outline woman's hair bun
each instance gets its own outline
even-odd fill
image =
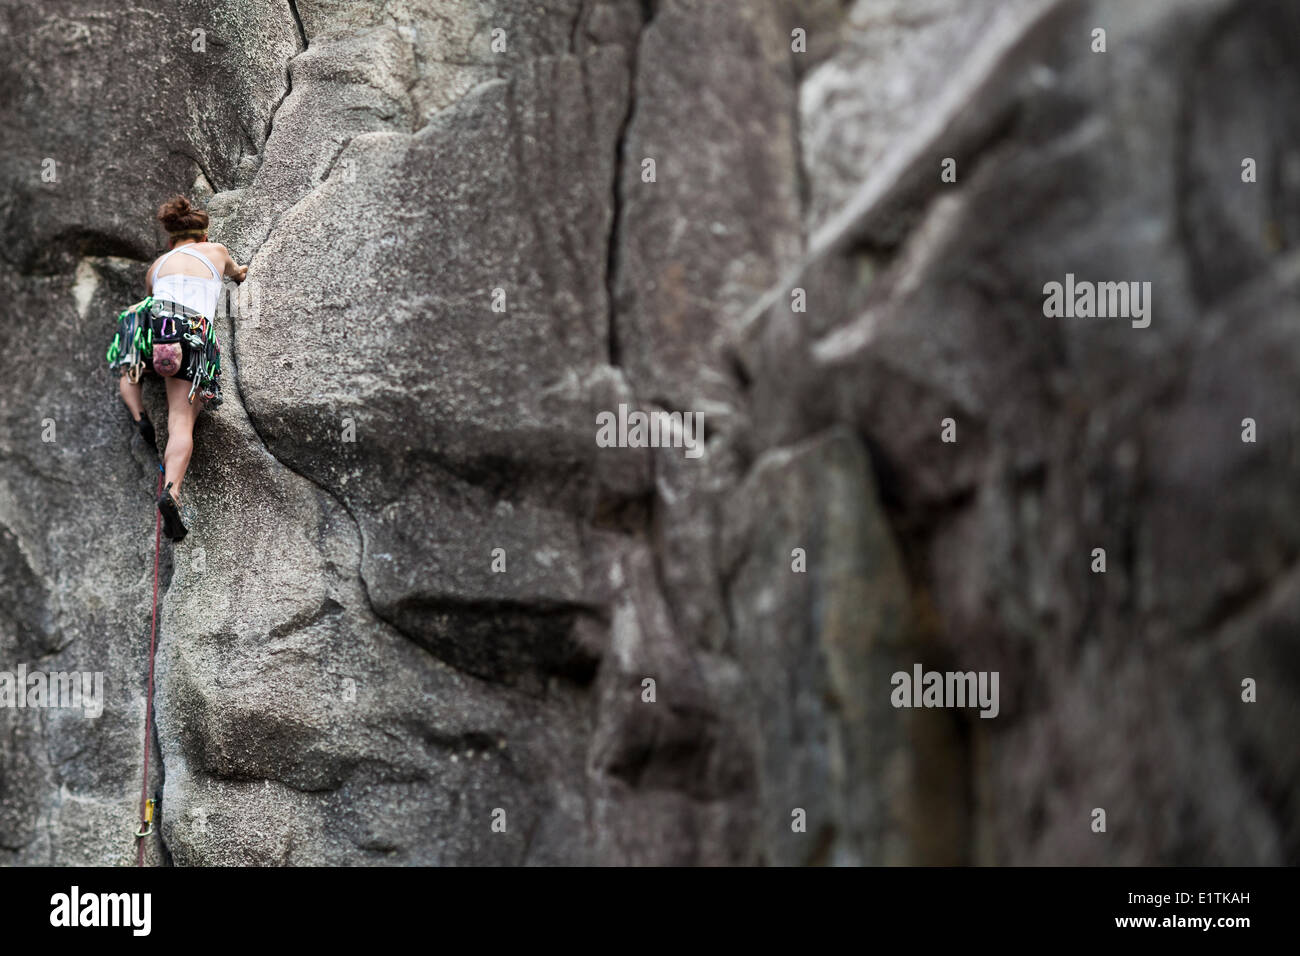
[[[193,207],[189,199],[182,195],[175,195],[160,206],[157,215],[158,220],[168,232],[178,232],[208,228],[208,213]]]

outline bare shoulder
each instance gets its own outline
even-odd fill
[[[147,295],[151,295],[154,275],[154,271],[158,263],[162,259],[162,255],[160,255],[150,262],[146,270],[146,276],[145,287]]]
[[[215,269],[223,275],[229,274],[233,264],[233,259],[225,244],[215,242],[195,243],[194,248],[210,261]]]

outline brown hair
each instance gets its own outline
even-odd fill
[[[173,239],[191,237],[198,238],[208,229],[209,217],[205,211],[193,207],[187,197],[176,195],[161,205],[156,217]]]

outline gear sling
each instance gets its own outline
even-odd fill
[[[192,382],[188,398],[191,404],[196,393],[214,408],[222,403],[220,383],[221,371],[220,347],[212,319],[177,303],[151,296],[119,312],[115,334],[106,354],[110,370],[119,375],[124,370],[133,384],[139,381],[144,371],[155,371],[153,360],[161,351],[158,346],[178,346],[181,354],[182,368],[174,374]]]

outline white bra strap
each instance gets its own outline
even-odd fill
[[[158,277],[158,272],[164,262],[174,254],[179,249],[173,249],[162,256],[155,265],[153,272],[153,281],[156,282]]]
[[[186,246],[181,246],[170,251],[163,255],[159,260],[154,270],[154,282],[156,283],[158,276],[158,271],[163,263],[172,255],[178,253],[184,253],[198,259],[208,266],[213,275],[214,280],[219,282],[222,281],[222,276],[208,258],[201,253]]]

